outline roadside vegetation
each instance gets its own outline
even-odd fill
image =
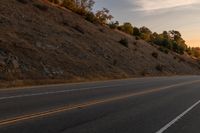
[[[186,53],[193,57],[198,58],[200,58],[200,48],[192,48],[187,46],[185,41],[182,37],[181,33],[180,32],[175,30],[165,31],[164,32],[159,34],[155,32],[153,32],[148,28],[144,26],[139,28],[134,26],[131,23],[127,22],[123,23],[125,24],[119,25],[121,24],[117,21],[114,22],[112,21],[113,17],[108,9],[104,8],[95,12],[92,10],[95,3],[93,0],[47,0],[55,4],[57,4],[70,10],[82,16],[87,20],[95,24],[99,24],[108,26],[112,29],[119,30],[128,34],[135,36],[137,40],[141,39],[146,41],[150,43],[151,44],[160,46],[159,50],[167,54],[169,51],[173,51],[179,54],[183,54]]]

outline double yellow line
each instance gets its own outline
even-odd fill
[[[20,122],[37,118],[45,117],[56,114],[72,110],[82,108],[84,108],[95,105],[100,104],[111,102],[124,99],[127,98],[133,97],[134,96],[138,96],[151,93],[157,92],[171,88],[180,86],[194,83],[199,82],[200,82],[200,80],[196,80],[196,81],[181,83],[168,86],[157,88],[147,90],[139,92],[132,93],[128,94],[105,99],[101,100],[95,100],[84,103],[72,105],[70,106],[66,106],[55,109],[42,112],[30,114],[19,116],[13,118],[9,118],[4,120],[0,120],[0,127],[8,125],[11,125]]]

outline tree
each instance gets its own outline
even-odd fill
[[[170,36],[168,32],[167,31],[163,31],[162,35],[164,36],[162,37],[168,40],[170,39]]]
[[[103,25],[107,24],[109,20],[110,20],[114,17],[111,15],[110,16],[110,11],[108,9],[104,8],[101,10],[97,11],[95,15],[99,23]]]
[[[169,31],[171,38],[175,41],[179,41],[177,40],[182,39],[181,36],[182,36],[180,32],[178,31],[172,30],[170,31]]]
[[[136,36],[140,36],[141,34],[140,30],[138,29],[140,28],[134,27],[133,30],[133,35]]]
[[[148,41],[148,42],[152,40],[151,39],[152,31],[146,27],[144,26],[140,28],[141,35],[140,36],[143,40]]]
[[[126,22],[118,28],[120,30],[128,34],[133,35],[133,27],[131,23],[127,22]]]
[[[140,28],[140,32],[143,33],[148,34],[152,34],[152,31],[148,28],[144,26]]]
[[[94,0],[60,0],[61,6],[65,6],[64,7],[69,9],[81,15],[85,15],[90,12],[92,11],[92,7],[93,7],[95,3]],[[59,1],[57,0],[50,0],[51,2],[55,1]]]
[[[119,25],[119,22],[118,21],[114,22],[113,21],[109,23],[109,27],[112,29],[117,29]]]
[[[62,6],[71,10],[74,11],[76,10],[76,1],[74,0],[62,0],[61,6]]]
[[[76,9],[80,12],[91,12],[93,7],[95,3],[94,0],[76,0]]]

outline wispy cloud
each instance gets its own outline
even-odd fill
[[[137,0],[133,2],[135,3],[133,4],[136,4],[138,8],[137,9],[137,10],[142,11],[150,11],[157,10],[168,9],[178,7],[188,6],[193,4],[200,3],[200,1],[198,0]]]

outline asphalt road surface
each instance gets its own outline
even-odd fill
[[[84,83],[76,84],[68,84],[48,86],[42,86],[25,88],[5,89],[0,89],[0,133],[200,133],[200,76],[178,76],[174,77],[155,77],[121,80],[117,80],[101,82]]]

